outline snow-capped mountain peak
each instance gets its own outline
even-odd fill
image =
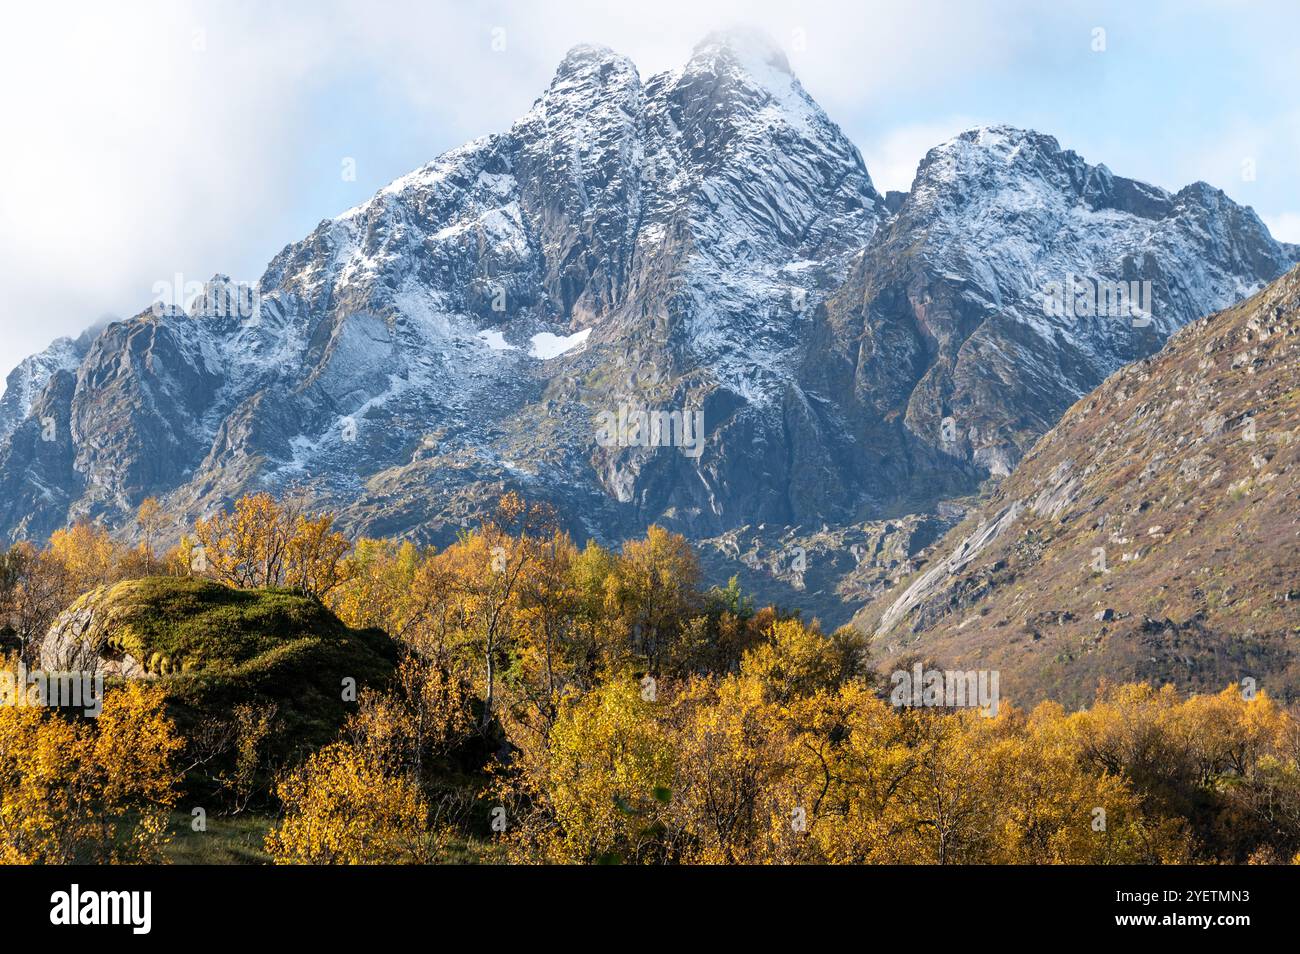
[[[738,26],[710,33],[695,46],[685,68],[686,72],[701,69],[706,63],[711,69],[720,63],[730,64],[746,75],[771,86],[790,86],[796,81],[784,50],[765,33],[758,29]],[[783,78],[778,78],[777,74],[783,74]]]
[[[39,536],[80,515],[124,524],[143,495],[161,495],[182,518],[203,513],[246,491],[304,486],[342,513],[346,529],[440,540],[507,487],[552,504],[576,533],[612,540],[655,521],[705,536],[748,523],[794,524],[859,519],[923,507],[1005,470],[1072,400],[1126,360],[1152,352],[1170,331],[1279,274],[1295,250],[1274,243],[1253,213],[1205,186],[1170,194],[1090,165],[1046,135],[999,125],[968,131],[928,153],[911,191],[885,205],[856,148],[803,88],[778,46],[754,34],[731,31],[706,38],[681,68],[642,79],[631,60],[599,45],[573,47],[530,109],[509,129],[446,152],[280,251],[256,285],[254,314],[242,312],[245,290],[216,275],[192,310],[152,309],[27,362],[0,402],[0,531]],[[1044,314],[1043,288],[1073,273],[1091,280],[1153,282],[1155,301],[1139,323]],[[598,441],[597,419],[631,409],[704,421],[699,453],[682,453],[681,433],[656,441]]]

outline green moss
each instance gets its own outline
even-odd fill
[[[193,578],[149,578],[118,583],[103,598],[111,610],[113,622],[109,645],[144,662],[151,673],[166,662],[175,670],[232,666],[271,650],[284,641],[312,632],[324,633],[346,629],[318,601],[289,590],[236,590],[210,581]]]
[[[280,723],[274,742],[278,754],[289,756],[328,742],[356,703],[343,700],[343,680],[352,678],[358,687],[383,685],[393,672],[397,647],[382,630],[351,630],[316,599],[288,590],[239,590],[196,578],[147,578],[122,583],[82,598],[99,600],[112,650],[135,656],[166,691],[171,712],[183,730],[210,716],[225,718],[239,703],[276,704]]]

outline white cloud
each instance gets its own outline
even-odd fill
[[[964,131],[979,125],[979,121],[966,117],[953,117],[942,121],[913,124],[885,131],[877,137],[868,137],[858,144],[874,184],[881,193],[892,190],[909,192],[919,163],[930,149]]]
[[[154,284],[181,272],[187,282],[221,271],[252,281],[269,256],[319,219],[342,211],[378,185],[376,167],[397,176],[464,140],[507,128],[544,88],[563,52],[578,42],[604,43],[632,57],[644,76],[681,65],[707,31],[739,23],[756,25],[783,46],[806,88],[858,143],[879,189],[906,189],[925,150],[974,123],[962,114],[978,113],[987,121],[1017,121],[1006,93],[982,95],[975,87],[1030,76],[1037,82],[1065,82],[1050,39],[1088,31],[1059,10],[1020,0],[991,5],[919,0],[906,4],[841,0],[664,0],[650,4],[611,4],[604,0],[458,3],[451,0],[331,0],[289,5],[149,0],[111,6],[86,2],[29,4],[8,9],[0,43],[0,126],[6,133],[0,167],[0,374],[58,334],[75,333],[106,313],[125,315],[148,306]],[[1260,183],[1290,173],[1295,151],[1260,149]],[[1197,162],[1198,175],[1239,195],[1227,157]],[[339,160],[360,155],[363,173],[350,194],[339,190]],[[1150,153],[1154,172],[1184,172],[1193,159],[1172,162],[1145,140],[1132,148]],[[1086,155],[1130,176],[1144,173],[1101,148]],[[1056,122],[1079,121],[1067,98],[1046,119]],[[1293,69],[1274,63],[1268,68],[1290,77]]]
[[[1285,212],[1275,216],[1268,216],[1263,219],[1273,237],[1278,240],[1287,242],[1300,244],[1300,213],[1294,212]]]
[[[323,50],[309,26],[291,30],[272,12],[233,7],[212,18],[184,5],[160,4],[123,6],[90,4],[73,9],[34,5],[9,8],[0,42],[0,125],[8,132],[0,157],[0,283],[6,290],[0,318],[4,331],[0,362],[5,369],[58,334],[77,332],[105,313],[141,310],[150,303],[153,285],[179,271],[196,281],[229,267],[292,175],[295,109]]]

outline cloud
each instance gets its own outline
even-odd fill
[[[1264,217],[1264,221],[1274,238],[1281,241],[1300,244],[1300,212],[1285,212],[1278,215]]]
[[[1141,135],[1141,120],[1164,107],[1148,86],[1136,99],[1127,86],[1092,83],[1097,106],[1076,109],[1077,76],[1057,57],[1086,43],[1093,15],[1016,0],[980,4],[919,0],[907,4],[812,0],[663,0],[650,4],[610,4],[604,0],[458,3],[451,0],[325,0],[295,4],[145,0],[113,6],[87,2],[28,4],[8,10],[0,44],[0,123],[6,131],[0,174],[0,374],[58,334],[75,333],[107,313],[126,316],[147,306],[158,281],[200,281],[219,271],[251,281],[278,249],[394,178],[469,138],[506,129],[544,89],[564,51],[579,42],[603,43],[634,58],[643,76],[682,65],[696,42],[713,29],[753,24],[782,45],[806,88],[859,145],[879,189],[906,189],[925,150],[976,122],[1024,122],[1031,92],[1045,132],[1071,136],[1121,174],[1192,172],[1237,194],[1237,144],[1222,157],[1202,156],[1168,136]],[[1226,43],[1213,4],[1196,11],[1206,19],[1204,49],[1176,45],[1177,62],[1147,64],[1172,84],[1212,49],[1226,72],[1251,68],[1238,85],[1287,90],[1296,77],[1284,7],[1229,22],[1251,42]],[[1259,149],[1259,182],[1242,197],[1275,218],[1295,202],[1277,202],[1295,157],[1292,121]],[[1115,65],[1145,24],[1119,21],[1164,14],[1110,6]],[[1194,114],[1201,142],[1219,142],[1211,102],[1200,98]],[[356,158],[357,181],[339,181],[343,158]],[[1268,113],[1284,108],[1261,95],[1250,100]],[[1271,128],[1265,115],[1251,124]]]
[[[890,190],[909,191],[919,163],[930,149],[968,129],[981,125],[980,121],[967,117],[952,117],[945,120],[913,124],[885,131],[878,137],[870,138],[859,144],[863,157],[877,190],[883,193]]]
[[[0,361],[6,368],[59,333],[74,333],[105,313],[141,310],[150,303],[153,284],[179,270],[201,280],[232,259],[292,177],[293,142],[298,131],[292,116],[323,50],[309,27],[291,29],[275,12],[232,7],[216,19],[190,6],[161,3],[117,7],[97,4],[63,8],[28,5],[9,10],[0,49],[0,80],[6,93],[0,106],[0,122],[8,132],[0,157],[0,282],[6,290],[0,320],[5,332]]]

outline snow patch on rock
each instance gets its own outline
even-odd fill
[[[583,345],[589,336],[592,329],[588,328],[567,336],[558,336],[549,332],[538,333],[532,336],[529,351],[530,356],[544,360],[558,357]]]
[[[504,335],[501,331],[493,329],[488,329],[479,332],[477,337],[485,343],[490,350],[500,352],[516,350],[514,346],[505,341]]]

